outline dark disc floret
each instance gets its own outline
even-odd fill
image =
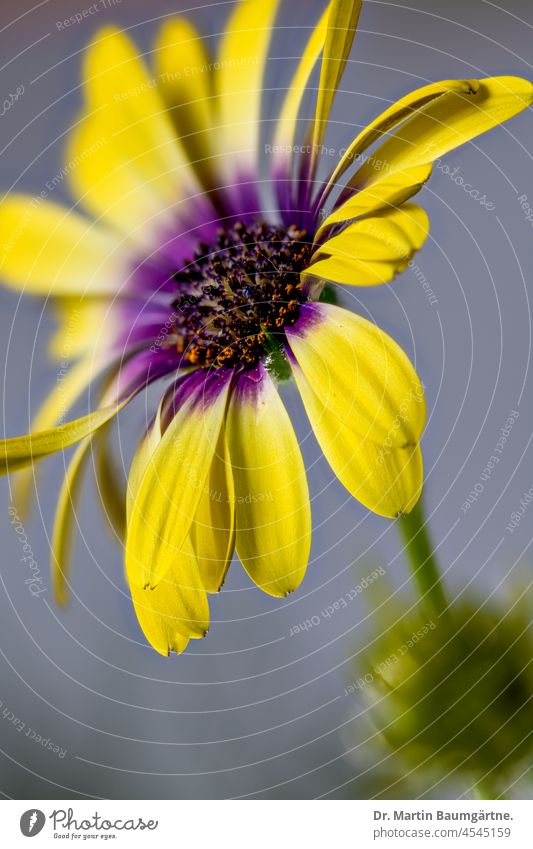
[[[295,226],[282,229],[262,223],[246,224],[240,222],[220,231],[213,245],[200,244],[193,258],[173,275],[179,294],[173,302],[177,349],[187,362],[202,367],[242,366],[253,367],[266,355],[274,337],[297,320],[303,300],[300,272],[309,264],[312,251],[307,232]]]

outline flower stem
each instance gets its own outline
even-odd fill
[[[446,595],[421,503],[420,500],[410,513],[401,516],[398,522],[398,526],[403,539],[414,579],[417,585],[422,602],[430,608],[432,612],[440,616],[445,613],[448,606]]]

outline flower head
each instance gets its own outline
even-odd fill
[[[533,650],[530,612],[522,602],[507,612],[490,603],[478,604],[470,599],[452,605],[444,617],[429,619],[418,613],[399,619],[381,634],[373,644],[371,661],[361,672],[359,691],[368,704],[370,717],[389,745],[412,770],[434,768],[444,775],[462,776],[493,786],[509,778],[513,770],[530,757],[533,749],[530,718],[533,683],[531,660]]]
[[[408,358],[389,336],[362,317],[323,300],[327,283],[366,286],[386,283],[405,268],[428,234],[428,218],[421,207],[408,201],[429,177],[434,159],[518,113],[533,101],[533,86],[518,78],[443,81],[412,92],[377,116],[353,141],[325,181],[319,174],[319,156],[333,99],[351,49],[362,2],[332,0],[312,32],[285,97],[270,149],[270,186],[277,201],[274,211],[265,200],[259,166],[261,91],[271,32],[280,3],[275,0],[243,0],[235,4],[215,62],[193,26],[179,17],[166,22],[154,46],[154,77],[125,34],[111,27],[100,31],[86,50],[83,72],[84,108],[69,136],[66,169],[76,205],[68,210],[46,199],[11,196],[0,206],[1,274],[6,284],[51,299],[62,324],[52,350],[64,346],[73,312],[78,316],[70,355],[77,361],[37,415],[32,435],[3,441],[4,471],[14,471],[78,441],[59,500],[52,547],[57,598],[65,600],[75,495],[91,450],[96,450],[100,491],[120,533],[124,533],[128,582],[142,629],[157,651],[182,650],[190,637],[203,637],[209,625],[207,594],[221,587],[234,549],[254,583],[273,596],[285,596],[301,583],[309,556],[311,517],[305,470],[297,439],[275,383],[291,371],[316,436],[334,472],[351,493],[372,511],[389,518],[412,509],[422,487],[421,435],[425,419],[423,388]],[[125,493],[117,492],[105,436],[115,413],[152,382],[167,379],[162,398],[135,455]],[[303,145],[295,145],[302,98],[316,64],[321,65],[315,112]],[[86,417],[64,423],[65,414],[88,389],[99,386],[99,404]],[[28,474],[19,481],[19,494],[28,490]],[[331,203],[331,192],[343,182],[339,198]]]

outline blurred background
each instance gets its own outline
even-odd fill
[[[30,575],[9,515],[10,485],[2,479],[0,582],[0,791],[11,798],[265,798],[462,796],[469,786],[453,775],[411,780],[377,738],[363,701],[349,684],[358,678],[357,663],[386,624],[384,599],[393,598],[401,612],[415,599],[395,523],[373,516],[348,496],[322,457],[292,387],[283,394],[297,427],[309,473],[314,519],[312,561],[301,589],[284,602],[262,595],[235,561],[222,593],[212,601],[213,628],[205,641],[195,641],[183,656],[163,659],[144,643],[125,587],[121,553],[104,522],[90,474],[80,503],[70,605],[66,611],[54,607],[48,576],[49,535],[65,461],[60,457],[42,463],[37,509],[24,528],[41,575],[43,592],[34,597],[25,582]],[[506,528],[533,480],[531,411],[533,380],[530,374],[533,228],[523,204],[533,204],[533,117],[530,111],[449,156],[418,197],[431,217],[431,237],[410,268],[390,286],[340,293],[342,303],[371,317],[409,351],[426,386],[429,420],[423,443],[426,466],[426,507],[451,596],[497,600],[504,610],[523,594],[531,579],[531,512],[511,531]],[[65,135],[80,106],[79,71],[83,47],[97,28],[113,22],[128,30],[149,60],[154,37],[166,16],[186,11],[215,46],[233,2],[195,4],[194,0],[99,0],[97,11],[66,29],[59,22],[91,5],[83,2],[3,0],[0,13],[1,101],[18,91],[20,97],[1,115],[0,187],[37,195],[61,169]],[[433,80],[506,74],[533,77],[533,9],[528,1],[448,0],[368,1],[333,114],[328,141],[335,148],[346,146],[364,123],[409,90]],[[3,364],[3,433],[13,435],[28,431],[30,418],[56,380],[58,366],[47,361],[46,347],[55,323],[40,302],[1,290],[0,339]],[[283,2],[266,71],[265,140],[298,56],[323,5],[314,0]],[[127,457],[144,425],[143,401],[123,416],[119,435]],[[483,473],[511,415],[514,421],[498,463],[488,476]],[[514,796],[529,796],[527,771],[513,787]],[[352,591],[376,569],[381,570],[371,589]],[[63,180],[52,199],[70,203]],[[355,597],[344,607],[334,604],[349,594]],[[454,175],[478,191],[467,193]]]

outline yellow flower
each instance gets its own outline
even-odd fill
[[[243,0],[235,5],[215,61],[191,24],[180,18],[167,21],[156,40],[153,77],[125,33],[107,27],[87,47],[83,70],[84,108],[69,137],[65,169],[76,204],[68,210],[44,197],[11,196],[0,206],[1,274],[6,284],[52,300],[62,326],[51,347],[56,356],[66,349],[74,363],[37,415],[33,434],[3,441],[2,470],[10,473],[79,441],[60,494],[53,537],[53,569],[58,600],[65,602],[76,493],[92,450],[103,501],[119,533],[125,533],[126,571],[136,611],[147,639],[159,652],[182,651],[190,637],[202,637],[210,625],[207,593],[219,591],[235,548],[251,580],[271,595],[283,597],[301,583],[310,552],[311,518],[306,476],[298,442],[275,385],[283,369],[291,369],[317,438],[331,466],[346,488],[372,511],[389,518],[410,510],[420,495],[423,474],[419,442],[425,419],[424,392],[409,359],[391,338],[364,318],[324,301],[327,283],[365,286],[386,283],[404,269],[429,233],[426,212],[408,201],[426,181],[436,158],[518,113],[533,101],[531,83],[513,77],[438,82],[404,96],[359,133],[325,183],[318,179],[319,158],[333,99],[350,51],[362,3],[332,0],[314,29],[287,91],[271,144],[265,148],[277,209],[265,199],[259,167],[262,80],[278,4],[275,0]],[[171,378],[135,456],[125,493],[121,491],[109,462],[108,425],[118,411],[151,382]],[[295,144],[302,97],[317,63],[320,68],[315,114],[302,145]],[[97,396],[97,407],[81,419],[65,421],[66,412],[88,392]],[[22,470],[18,498],[27,502],[31,477]],[[330,203],[331,191],[344,177],[344,187],[336,203]]]

